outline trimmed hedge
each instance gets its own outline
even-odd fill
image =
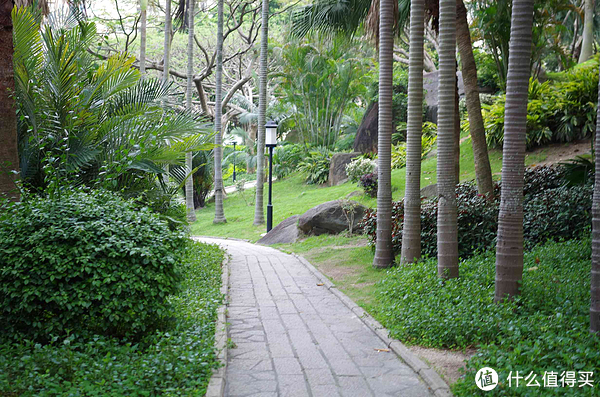
[[[53,198],[28,197],[21,203],[0,205],[0,324],[0,335],[19,339],[23,337],[43,341],[72,332],[122,337],[142,334],[150,329],[158,326],[169,314],[167,296],[175,293],[180,279],[176,266],[181,260],[186,237],[183,233],[169,230],[168,226],[147,208],[137,209],[134,203],[106,191],[70,191]]]

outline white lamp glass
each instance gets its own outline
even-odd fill
[[[272,121],[268,121],[266,125],[265,126],[266,134],[266,138],[265,142],[266,146],[276,146],[277,144],[277,125],[276,123]]]

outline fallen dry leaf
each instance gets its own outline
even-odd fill
[[[373,350],[380,352],[390,352],[390,349],[382,349],[376,348]]]
[[[325,284],[321,283],[317,283],[317,286],[322,286]]]

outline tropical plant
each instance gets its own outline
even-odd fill
[[[528,88],[531,56],[534,0],[514,0],[512,9],[510,43],[510,55],[507,79],[507,91],[505,119],[505,138],[503,150],[502,175],[503,185],[499,213],[496,258],[495,301],[499,302],[519,294],[519,285],[522,279],[523,265],[523,180],[526,137]]]
[[[188,30],[187,61],[186,109],[190,110],[192,109],[193,83],[193,67],[194,63],[193,59],[194,37],[194,17],[195,13],[194,8],[196,0],[187,0]],[[187,178],[185,185],[185,193],[187,212],[187,217],[189,222],[195,222],[196,218],[193,195],[194,190],[193,183],[193,178]],[[193,155],[191,151],[186,152],[186,153],[186,172],[192,173]]]
[[[279,86],[285,102],[291,104],[296,110],[293,115],[296,132],[299,136],[299,141],[313,146],[322,146],[333,148],[340,134],[344,115],[349,108],[356,107],[355,99],[364,97],[367,93],[367,88],[370,77],[368,73],[370,64],[369,60],[357,55],[356,47],[360,47],[362,43],[339,36],[328,41],[318,37],[311,41],[304,39],[294,39],[284,45],[280,52],[281,82]]]
[[[214,178],[215,192],[215,215],[213,223],[226,223],[223,206],[224,190],[223,186],[222,165],[223,150],[221,145],[222,143],[222,96],[223,52],[223,0],[218,0],[217,5],[218,10],[217,33],[216,66],[215,108],[215,140],[214,159],[215,163],[214,170],[215,174]]]
[[[193,150],[206,149],[210,137],[202,120],[189,111],[180,111],[168,101],[169,87],[154,79],[140,80],[140,72],[133,67],[134,58],[120,52],[102,62],[87,51],[97,37],[94,23],[76,20],[74,16],[62,20],[62,25],[45,24],[41,29],[41,15],[33,8],[20,8],[14,10],[15,74],[20,152],[20,159],[25,186],[36,191],[56,191],[60,186],[69,184],[95,186],[123,192],[125,196],[157,197],[148,191],[159,189],[172,195],[179,193],[177,186],[185,182],[188,173],[175,168],[169,172],[176,184],[171,187],[162,177],[166,165],[180,166],[184,164],[184,152]]]
[[[329,175],[329,171],[331,159],[331,152],[326,148],[322,147],[315,150],[308,152],[306,159],[299,163],[298,167],[305,175],[306,184],[323,184],[327,182]]]
[[[302,145],[292,144],[285,144],[276,147],[273,152],[273,175],[279,180],[289,175],[297,170],[300,163],[306,150]]]
[[[377,197],[378,191],[378,174],[374,173],[369,173],[360,177],[358,184],[365,192],[368,196],[373,197]]]

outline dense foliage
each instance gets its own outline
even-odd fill
[[[222,252],[218,247],[198,243],[188,244],[181,261],[177,263],[177,272],[181,274],[183,281],[181,291],[177,294],[166,297],[172,309],[167,329],[146,334],[141,340],[135,343],[98,335],[90,339],[84,339],[73,333],[67,336],[52,338],[49,344],[40,344],[30,341],[0,342],[0,395],[39,396],[74,395],[97,396],[138,396],[161,395],[177,396],[204,395],[212,370],[219,365],[215,360],[214,341],[214,326],[216,311],[222,299],[220,292]]]
[[[568,142],[588,136],[595,130],[596,113],[598,98],[598,57],[595,58],[568,71],[555,74],[554,81],[548,81],[541,83],[536,80],[530,81],[527,122],[527,147],[531,148],[552,142]],[[505,96],[501,96],[492,106],[484,106],[484,119],[488,144],[492,147],[501,147],[503,143],[504,129]]]
[[[376,197],[378,190],[378,174],[374,173],[369,173],[362,176],[361,177],[357,185],[362,188],[368,196],[372,197]]]
[[[529,169],[525,172],[524,201],[524,239],[526,248],[551,240],[576,238],[587,232],[585,226],[591,224],[592,187],[588,185],[567,186],[563,168],[546,166]],[[477,252],[493,248],[496,242],[497,222],[500,194],[500,185],[496,184],[494,197],[490,199],[477,193],[476,186],[471,182],[459,184],[457,188],[458,224],[458,240],[459,256],[466,259]],[[421,207],[421,225],[422,255],[433,257],[437,256],[437,199],[425,201]],[[392,242],[395,253],[401,251],[404,210],[404,201],[394,202],[392,209]],[[364,231],[374,245],[376,238],[376,211],[369,209],[362,221]]]
[[[305,157],[298,165],[299,169],[305,176],[306,183],[311,184],[323,184],[328,181],[331,158],[331,152],[323,146],[319,148],[308,152]]]
[[[357,183],[363,175],[371,173],[375,170],[376,165],[376,161],[366,158],[362,156],[359,156],[346,165],[345,170],[350,182]]]
[[[501,305],[494,303],[495,258],[492,251],[460,262],[460,277],[442,282],[437,276],[435,259],[403,266],[390,271],[378,287],[377,302],[374,306],[376,316],[393,336],[403,341],[429,347],[460,348],[479,346],[479,352],[468,362],[466,375],[454,387],[454,392],[460,396],[480,395],[473,379],[477,370],[485,366],[493,367],[499,374],[501,382],[494,395],[547,395],[549,389],[528,387],[521,381],[520,388],[509,388],[506,379],[510,371],[519,371],[524,377],[531,371],[538,372],[538,380],[545,371],[573,371],[581,370],[598,372],[600,360],[600,338],[589,334],[590,264],[591,246],[589,238],[579,241],[575,240],[559,243],[550,243],[526,253],[522,295]],[[553,392],[562,395],[580,395],[583,389],[560,387]]]
[[[94,334],[121,337],[139,335],[161,324],[169,314],[167,296],[176,292],[179,276],[175,266],[181,261],[181,249],[185,242],[185,234],[174,232],[146,207],[140,208],[131,201],[127,201],[112,193],[96,190],[88,193],[77,191],[65,191],[52,198],[31,197],[13,205],[5,204],[0,210],[0,321],[3,325],[0,333],[1,337],[26,338],[45,341],[53,335],[62,337],[70,332],[88,336]]]

